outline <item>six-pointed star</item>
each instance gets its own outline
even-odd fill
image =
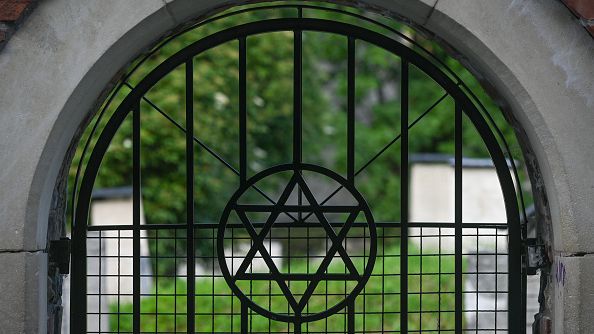
[[[294,173],[275,205],[245,205],[237,204],[233,207],[254,242],[235,275],[234,280],[244,280],[263,279],[276,281],[294,312],[299,313],[304,309],[319,282],[323,280],[348,280],[359,281],[361,277],[342,244],[356,218],[361,210],[361,206],[325,206],[318,203],[299,171]],[[316,272],[312,274],[280,273],[263,243],[265,238],[282,212],[313,212],[319,223],[324,229],[332,244]],[[349,215],[338,236],[323,213],[348,213]],[[259,251],[270,272],[262,274],[245,273],[254,257]],[[269,212],[270,214],[259,234],[247,216],[245,212]],[[310,282],[298,303],[285,281],[302,280]],[[342,274],[332,274],[325,272],[337,251],[345,264],[348,273]],[[287,201],[296,185],[302,192],[310,205],[286,205]]]

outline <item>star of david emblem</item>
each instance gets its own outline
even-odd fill
[[[258,174],[241,186],[228,202],[219,225],[217,241],[219,262],[223,275],[235,295],[255,311],[269,318],[290,322],[304,322],[318,320],[333,314],[353,302],[366,283],[372,271],[376,253],[376,234],[374,221],[369,208],[360,193],[345,179],[330,170],[314,165],[301,164],[277,166]],[[298,217],[312,217],[306,222],[303,218],[294,222],[296,226],[321,227],[330,243],[317,269],[311,273],[282,273],[263,242],[284,214],[293,217],[290,213],[297,213]],[[272,312],[268,309],[255,303],[238,286],[238,282],[257,280],[275,281],[290,307],[290,311],[282,314]],[[233,275],[229,270],[226,260],[224,242],[227,223],[233,211],[251,239],[251,246]],[[268,204],[241,204],[239,200],[244,193],[257,182],[268,176],[282,172],[290,172],[291,176],[276,202]],[[332,179],[340,184],[354,198],[354,204],[344,205],[329,205],[317,199],[303,176],[303,171],[313,172]],[[335,281],[352,281],[356,285],[348,294],[345,290],[345,299],[322,312],[310,314],[304,311],[319,283],[330,280]],[[343,244],[358,217],[364,217],[364,225],[369,231],[369,255],[362,271],[357,269]],[[268,273],[253,273],[248,270],[258,253],[268,269]],[[289,287],[290,281],[306,281],[307,285],[300,298],[296,297]],[[342,259],[345,268],[344,273],[330,273],[328,269],[334,258]],[[249,217],[250,213],[268,214],[268,219],[259,224],[260,230],[256,229],[254,222]],[[297,205],[291,204],[289,199],[296,189],[302,193],[304,201]],[[330,223],[327,214],[338,214],[346,218],[339,226]]]

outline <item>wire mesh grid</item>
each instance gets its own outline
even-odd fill
[[[408,272],[402,275],[400,249],[403,244],[398,223],[380,223],[378,231],[378,253],[373,271],[365,287],[355,299],[354,328],[356,333],[400,333],[401,278],[407,278],[408,333],[455,333],[455,294],[463,294],[463,333],[507,333],[508,278],[507,265],[507,232],[504,227],[494,228],[466,227],[462,228],[463,250],[463,291],[456,292],[454,281],[456,276],[454,244],[455,228],[422,224],[410,228],[408,238]],[[141,333],[174,333],[187,331],[187,259],[185,251],[186,233],[185,228],[149,229],[142,230],[140,313]],[[108,230],[91,226],[88,238],[87,300],[89,333],[132,333],[133,234],[131,229]],[[216,252],[216,228],[202,228],[198,225],[195,230],[195,244],[208,245],[196,256],[195,283],[195,320],[195,333],[241,333],[242,302],[230,289],[221,273]],[[311,273],[318,267],[332,243],[319,227],[288,227],[275,230],[263,241],[277,267],[284,273]],[[290,308],[284,295],[274,281],[257,278],[269,271],[260,255],[254,257],[247,272],[254,275],[240,286],[254,302],[274,312],[290,314]],[[353,287],[347,281],[327,279],[318,284],[303,314],[312,314],[326,309],[344,298]],[[253,242],[242,227],[232,227],[226,235],[227,262],[235,273]],[[321,320],[303,323],[300,328],[302,333],[348,333],[348,308],[344,308]],[[361,267],[368,256],[366,245],[368,241],[367,227],[356,223],[342,243],[356,266]],[[293,333],[295,324],[271,319],[249,309],[247,329],[252,333]],[[286,282],[298,300],[303,294],[307,281]],[[327,273],[347,273],[346,267],[335,256]]]

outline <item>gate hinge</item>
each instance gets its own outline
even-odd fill
[[[536,275],[538,269],[546,267],[548,263],[548,259],[545,244],[538,244],[537,239],[535,238],[527,238],[526,241],[526,263],[527,275]]]
[[[55,265],[59,270],[60,274],[69,274],[70,256],[71,243],[69,238],[64,237],[59,240],[54,240],[50,241],[49,254],[49,261]]]

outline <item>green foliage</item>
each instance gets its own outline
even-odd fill
[[[155,85],[145,96],[151,102],[141,101],[142,195],[147,224],[173,224],[186,222],[186,150],[185,125],[185,66],[181,65]],[[248,121],[247,125],[248,169],[250,176],[273,165],[290,162],[292,157],[293,87],[293,35],[287,31],[248,37]],[[346,37],[307,31],[304,35],[303,108],[304,112],[303,137],[304,161],[319,164],[342,173],[346,172]],[[238,91],[238,43],[233,41],[210,50],[194,58],[194,126],[196,138],[230,164],[235,170],[239,170]],[[401,63],[399,58],[378,47],[359,41],[357,45],[356,112],[356,169],[360,168],[400,133],[400,91]],[[377,221],[398,221],[400,217],[400,173],[403,167],[400,158],[400,142],[396,141],[376,160],[356,177],[357,186],[370,205]],[[238,185],[238,176],[209,153],[197,142],[195,148],[194,220],[198,223],[218,222],[222,209]],[[410,130],[409,153],[431,152],[452,154],[454,141],[453,100],[446,98]],[[130,114],[111,141],[94,188],[125,186],[132,184],[131,147],[132,130]],[[129,81],[133,87],[151,70],[185,46],[209,34],[235,24],[265,18],[265,13],[248,13],[241,17],[213,23],[181,35],[147,60]],[[420,42],[457,72],[485,104],[510,142],[515,143],[513,132],[473,76],[432,42],[423,40],[414,30],[402,25],[394,26]],[[444,90],[423,72],[411,65],[410,76],[409,125],[444,94]],[[464,129],[464,156],[489,157],[482,140],[467,120]],[[181,253],[186,249],[185,240],[179,239],[176,246],[172,241],[159,243],[159,252],[163,254]],[[125,88],[117,94],[99,126],[100,130],[129,91]],[[84,164],[78,149],[70,175],[72,181],[78,164]],[[176,271],[172,265],[161,265],[158,272],[171,274]],[[279,188],[273,184],[263,190],[274,198]],[[197,243],[197,254],[209,253],[210,246]],[[150,241],[151,253],[155,254],[156,242]],[[153,107],[151,103],[173,120],[175,124]],[[83,142],[89,137],[87,129]],[[515,154],[520,153],[514,145]]]
[[[454,326],[454,312],[438,313],[438,310],[453,311],[455,306],[453,275],[417,275],[409,275],[409,288],[408,305],[410,313],[409,318],[409,330],[452,330]],[[195,301],[197,314],[195,319],[197,332],[225,332],[238,331],[240,327],[240,303],[238,298],[234,297],[223,278],[197,279]],[[145,314],[141,315],[141,330],[145,332],[186,332],[186,281],[160,278],[158,286],[151,296],[142,298],[140,309]],[[400,327],[399,313],[400,307],[400,277],[395,275],[383,276],[372,276],[366,287],[366,296],[358,296],[355,305],[357,312],[365,311],[370,313],[365,315],[365,330],[373,332],[384,330],[389,331],[398,331]],[[408,260],[410,273],[454,272],[454,256],[424,257],[422,263],[419,256],[411,256]],[[344,282],[330,281],[325,284],[321,284],[315,292],[324,298],[312,298],[307,306],[310,312],[325,310],[325,295],[329,295],[329,305],[343,299],[345,288]],[[111,332],[132,331],[132,304],[124,301],[118,306],[117,302],[110,305],[110,312],[115,313],[110,319]],[[399,245],[386,246],[386,254],[393,255],[377,259],[373,274],[397,274],[400,268]],[[344,313],[339,313],[324,320],[302,325],[304,332],[324,332],[331,328],[339,332],[345,329]],[[253,332],[281,332],[291,327],[287,323],[272,321],[253,312],[251,327]],[[252,290],[255,300],[258,304],[267,307],[269,294],[282,295],[279,288],[264,281],[255,281]],[[286,310],[287,303],[284,297],[272,297],[270,310]],[[299,263],[295,261],[291,264],[292,272],[306,272],[307,263],[303,261]],[[357,331],[363,330],[363,314],[357,314],[355,322]],[[334,262],[329,272],[344,272],[344,266]],[[303,291],[304,282],[293,282],[292,291]],[[420,250],[410,244],[409,253],[418,255]],[[425,312],[421,322],[416,312],[421,310]],[[425,295],[419,295],[422,286]],[[383,316],[379,314],[382,310],[387,313]]]

